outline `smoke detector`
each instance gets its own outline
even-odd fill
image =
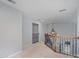
[[[7,0],[11,3],[15,4],[17,3],[13,0]]]

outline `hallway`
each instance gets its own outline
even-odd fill
[[[79,0],[0,0],[0,58],[12,57],[15,58],[74,58],[73,56],[74,56],[79,57],[79,25]],[[64,53],[64,54],[56,53],[57,52],[59,52]],[[72,55],[72,56],[63,55],[66,54]],[[44,44],[47,44],[49,47],[48,47]],[[76,37],[76,36],[78,36],[78,40]],[[74,35],[76,38],[74,38],[73,39]],[[49,46],[50,47],[52,48],[50,50]],[[34,43],[36,44],[31,44]],[[71,38],[69,37],[73,37]],[[55,52],[53,51],[57,51]],[[47,33],[49,34],[46,34]]]
[[[21,53],[13,57],[16,58],[74,58],[71,56],[64,55],[57,53],[53,52],[53,51],[42,43],[36,43],[32,45],[26,49]]]

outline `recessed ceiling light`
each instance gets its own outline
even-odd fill
[[[66,9],[63,9],[59,10],[59,12],[63,12],[68,10]]]

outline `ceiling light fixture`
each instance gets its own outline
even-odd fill
[[[15,4],[17,3],[13,0],[7,0],[10,2],[14,4]]]
[[[63,9],[59,10],[59,12],[63,12],[68,10],[66,9]]]

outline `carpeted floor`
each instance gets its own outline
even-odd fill
[[[13,57],[18,58],[72,58],[74,57],[65,55],[57,53],[56,53],[49,48],[45,45],[42,43],[37,43],[33,44],[33,45],[29,47],[24,50],[23,51],[23,52]]]

